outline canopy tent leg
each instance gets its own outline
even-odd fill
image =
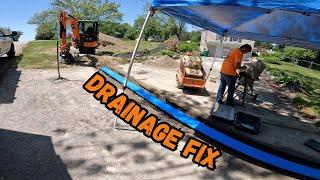
[[[138,38],[132,55],[131,58],[127,74],[126,75],[125,81],[124,81],[123,85],[123,89],[125,89],[127,84],[128,79],[130,75],[133,63],[136,56],[137,51],[139,47],[143,33],[148,22],[148,21],[153,14],[154,14],[154,10],[150,10],[148,13],[144,23],[141,30]]]
[[[222,44],[222,43],[224,36],[220,36],[220,40],[217,48],[216,49],[214,58],[213,62],[211,66],[208,74],[206,80],[207,81],[213,69],[214,64],[217,58],[217,55],[220,51]]]
[[[150,18],[155,12],[153,9],[150,9],[150,11],[148,13],[144,23],[141,30],[138,38],[132,55],[131,58],[129,66],[124,83],[123,84],[123,91],[124,91],[127,85],[128,79],[130,75],[133,63],[136,56],[137,51],[139,47],[143,34],[143,33],[148,22]],[[114,122],[113,129],[116,129],[117,122],[118,118],[116,118]]]

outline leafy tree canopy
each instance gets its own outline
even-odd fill
[[[110,2],[107,0],[89,0],[91,1],[85,0],[53,0],[52,5],[54,9],[62,10],[66,11],[75,17],[79,19],[86,19],[93,20],[108,21],[112,22],[116,21],[120,21],[122,17],[122,13],[118,12],[119,6],[120,5],[114,2]]]
[[[60,11],[66,11],[67,13],[76,17],[80,20],[95,20],[107,22],[117,22],[121,21],[122,17],[122,13],[119,12],[119,4],[112,2],[107,1],[109,0],[89,0],[91,1],[85,0],[53,0],[51,4],[52,6],[51,8],[40,12],[35,14],[29,19],[28,23],[33,25],[37,25],[37,33],[43,32],[47,31],[42,28],[46,27],[50,30],[50,35],[55,34],[51,32],[51,30],[55,31],[54,30],[58,20],[58,16]],[[45,36],[46,40],[49,37]],[[51,39],[55,36],[53,35],[50,39]],[[40,38],[43,36],[36,36]]]

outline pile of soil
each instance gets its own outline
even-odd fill
[[[156,67],[166,69],[176,69],[179,65],[179,60],[176,60],[166,55],[167,56],[162,56],[158,58],[151,60],[149,60],[142,63],[149,66]]]
[[[117,51],[126,50],[130,50],[130,46],[125,43],[125,42],[120,39],[116,38],[112,36],[107,35],[103,33],[99,33],[99,40],[100,44],[99,49],[109,51]]]
[[[124,59],[116,57],[110,56],[100,56],[99,58],[98,56],[99,62],[100,63],[96,66],[101,67],[106,66],[111,67],[116,66],[120,64],[122,64],[126,61]]]

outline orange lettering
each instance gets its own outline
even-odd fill
[[[139,105],[135,105],[134,107],[128,114],[124,120],[129,123],[131,121],[132,126],[136,127],[141,120],[145,115],[146,114],[146,110],[144,109],[141,110],[141,107]]]
[[[106,104],[108,102],[109,98],[114,96],[115,95],[117,91],[115,87],[108,83],[103,87],[103,88],[99,90],[99,92],[95,94],[95,98],[99,100],[101,101],[99,102]]]
[[[126,95],[122,94],[121,95],[117,97],[108,104],[107,106],[110,110],[114,109],[114,113],[118,115],[120,114],[127,100],[127,99]]]
[[[168,134],[164,141],[163,140],[163,145],[167,147],[168,149],[172,150],[176,150],[177,146],[177,145],[179,141],[184,135],[184,133],[175,129],[171,129],[171,130]]]
[[[137,128],[138,130],[143,131],[144,131],[146,136],[149,137],[150,137],[150,136],[153,131],[153,129],[157,122],[157,118],[154,116],[152,115],[150,116],[141,123]]]
[[[95,92],[101,89],[105,83],[105,78],[101,75],[99,73],[95,73],[83,86],[83,88],[87,91],[91,93]]]

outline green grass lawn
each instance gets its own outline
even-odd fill
[[[22,68],[52,68],[56,67],[57,63],[56,62],[56,41],[54,40],[43,40],[39,41],[32,41],[27,44],[23,51],[23,55],[20,62],[18,66]]]
[[[299,87],[297,88],[303,91],[297,92],[297,97],[293,99],[293,103],[297,105],[303,105],[302,113],[303,112],[308,115],[316,116],[320,116],[320,71],[318,71],[302,67],[289,62],[277,61],[277,65],[269,61],[265,61],[268,70],[271,74],[275,76],[278,83],[287,83],[288,86],[295,87]]]
[[[35,41],[31,41],[31,42],[27,44],[23,51],[23,55],[18,65],[19,67],[24,68],[54,68],[57,66],[56,59],[56,40],[37,40]],[[146,49],[148,50],[152,50],[158,47],[161,43],[157,42],[154,42],[142,41],[139,48],[139,51],[142,51]],[[124,53],[128,53],[133,51],[135,45],[135,41],[131,40],[125,40],[124,42],[128,44],[131,48],[125,51],[119,51],[113,53],[115,54]],[[66,67],[66,65],[61,64],[62,67]]]

